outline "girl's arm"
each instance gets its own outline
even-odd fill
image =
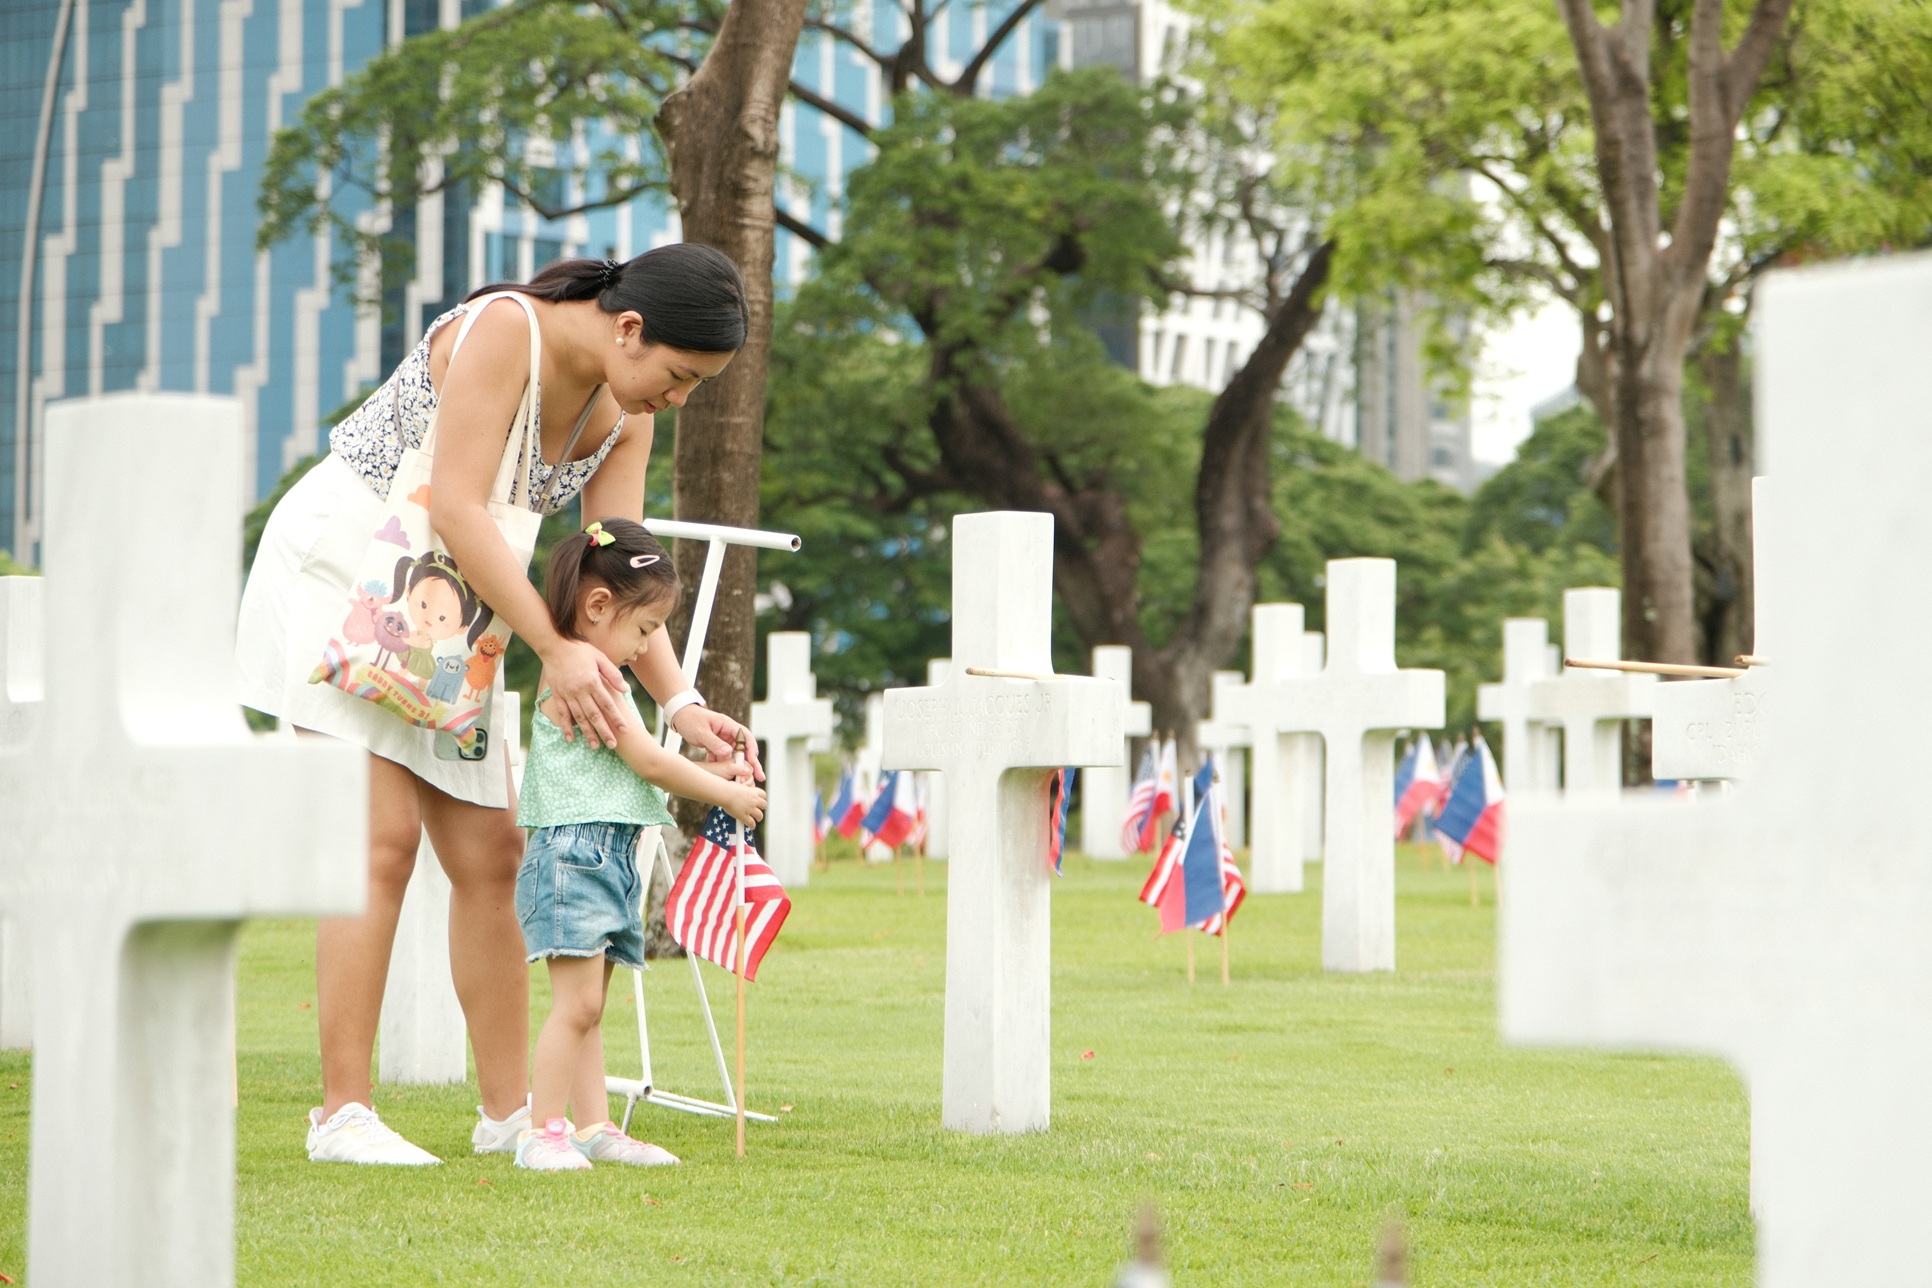
[[[669,792],[694,800],[724,808],[747,827],[754,825],[764,816],[766,793],[751,783],[725,777],[663,748],[636,722],[632,722],[618,735],[617,750],[619,755],[639,777]]]
[[[431,482],[430,520],[476,594],[506,620],[541,657],[547,681],[567,709],[566,731],[574,725],[597,745],[616,746],[616,733],[626,725],[617,696],[625,684],[621,672],[592,645],[563,637],[555,629],[546,606],[486,511],[486,504],[529,373],[529,320],[512,301],[500,301],[483,309],[444,374],[439,393],[438,433]]]
[[[646,475],[653,443],[654,417],[627,417],[623,435],[582,491],[582,513],[586,521],[613,516],[642,522]],[[732,754],[739,733],[745,733],[746,756],[756,778],[764,779],[755,741],[734,719],[705,707],[690,704],[680,709],[672,725],[685,740],[705,749],[714,760],[727,760]],[[659,706],[692,685],[682,671],[667,630],[660,628],[649,637],[644,653],[631,663],[631,670]],[[686,594],[695,594],[695,588],[686,588]]]

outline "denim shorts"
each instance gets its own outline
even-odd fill
[[[517,879],[515,906],[525,936],[528,962],[558,956],[591,957],[603,952],[608,961],[631,967],[643,966],[644,944],[640,922],[640,905],[644,893],[635,858],[642,828],[634,824],[585,823],[539,828],[531,834]]]

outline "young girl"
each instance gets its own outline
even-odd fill
[[[554,1002],[536,1047],[531,1122],[543,1125],[523,1132],[516,1150],[516,1165],[537,1170],[588,1170],[594,1160],[641,1165],[677,1164],[677,1158],[659,1147],[630,1139],[609,1118],[600,1024],[613,966],[642,966],[644,948],[639,913],[645,887],[634,859],[642,829],[670,823],[664,790],[724,808],[748,826],[762,818],[766,800],[745,766],[724,762],[696,763],[665,750],[650,738],[627,690],[622,696],[627,718],[614,750],[563,736],[567,714],[547,689],[539,695],[518,812],[519,825],[533,830],[516,884],[515,902],[530,962],[546,958]],[[640,524],[622,519],[605,519],[560,544],[549,563],[546,585],[548,607],[561,636],[588,641],[620,669],[637,658],[678,601],[678,579],[666,551]],[[567,1104],[584,1126],[574,1128],[566,1117]]]

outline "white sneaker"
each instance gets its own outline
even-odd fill
[[[590,1170],[593,1163],[573,1146],[569,1125],[564,1118],[549,1119],[543,1130],[526,1130],[522,1135],[516,1150],[515,1165],[520,1168],[551,1171]]]
[[[641,1142],[627,1136],[615,1123],[607,1121],[596,1126],[572,1133],[570,1139],[575,1148],[587,1158],[597,1162],[611,1162],[639,1166],[658,1166],[679,1165],[680,1159],[663,1148],[651,1143]]]
[[[530,1127],[530,1102],[527,1097],[526,1104],[501,1121],[490,1118],[481,1105],[477,1107],[479,1119],[472,1136],[474,1152],[478,1154],[513,1153],[517,1150],[521,1134]]]
[[[310,1161],[403,1166],[440,1165],[441,1160],[409,1142],[382,1123],[374,1109],[351,1101],[323,1122],[320,1107],[310,1111],[306,1147]]]

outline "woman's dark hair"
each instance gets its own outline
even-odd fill
[[[734,261],[714,248],[695,243],[676,243],[648,251],[625,262],[579,258],[558,260],[541,269],[528,283],[495,283],[470,293],[465,303],[494,292],[513,291],[551,302],[595,300],[604,313],[636,312],[643,318],[642,340],[681,350],[710,353],[735,352],[743,346],[749,325],[744,283]]]
[[[587,585],[607,587],[621,610],[676,600],[680,584],[673,562],[663,546],[640,524],[620,517],[600,520],[561,542],[551,556],[546,575],[546,599],[555,626],[566,638],[583,639],[577,620],[579,594]],[[612,538],[608,543],[598,544],[601,536]]]

